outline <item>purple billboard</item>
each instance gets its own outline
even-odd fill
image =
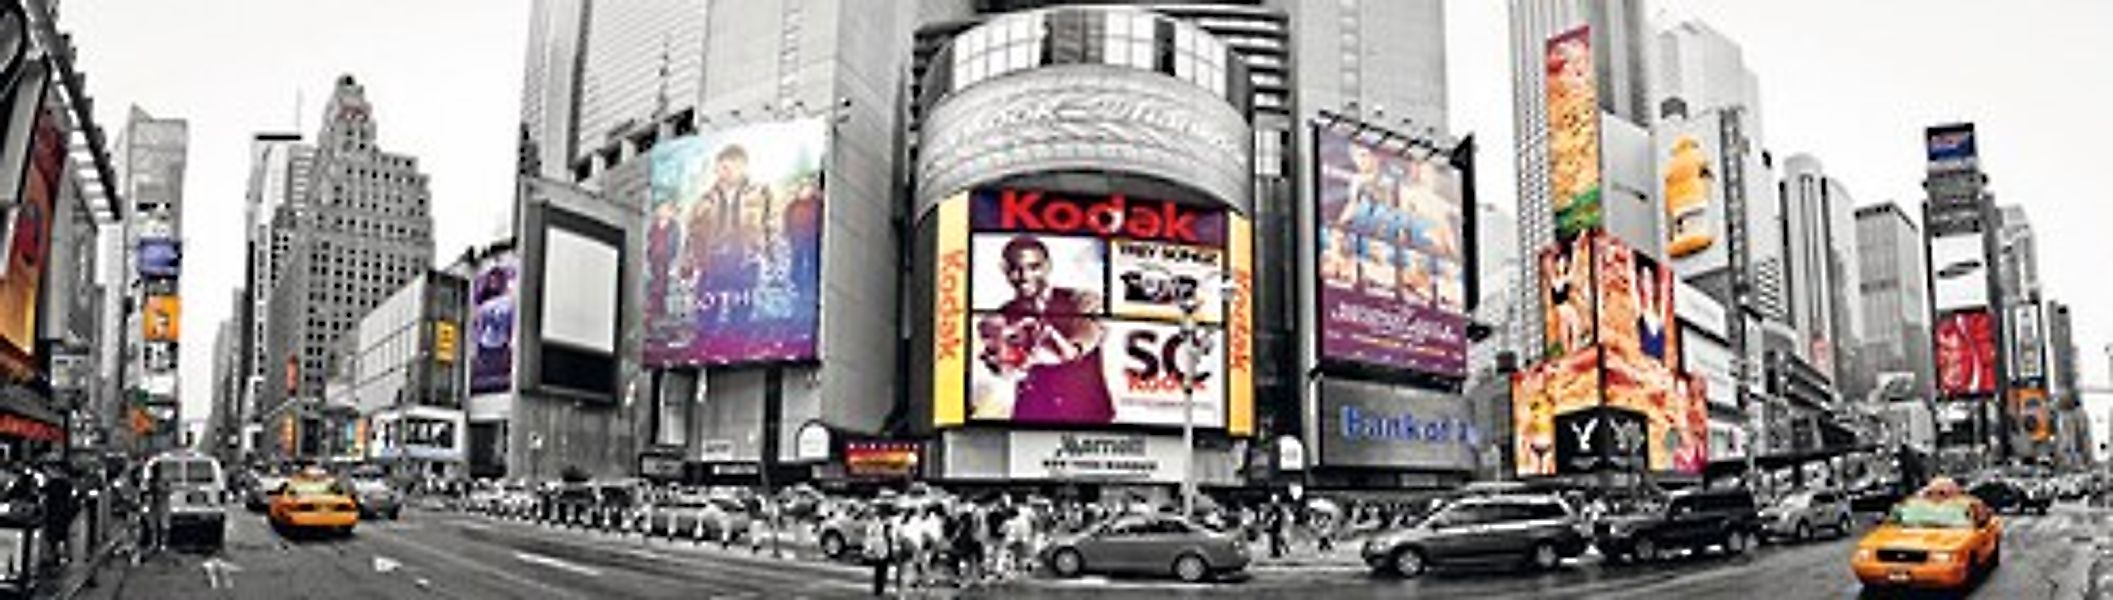
[[[471,285],[471,325],[472,345],[470,393],[475,394],[505,392],[511,389],[512,346],[516,312],[515,291],[517,283],[518,265],[516,255],[509,251],[490,257],[478,271]]]
[[[1317,256],[1321,359],[1453,377],[1465,376],[1467,271],[1460,173],[1437,157],[1419,160],[1351,138],[1344,133],[1317,126]]]
[[[749,125],[725,131],[670,140],[653,147],[650,157],[651,201],[647,224],[644,364],[653,367],[713,365],[814,360],[818,354],[823,194],[821,171],[827,144],[827,126],[820,118]]]

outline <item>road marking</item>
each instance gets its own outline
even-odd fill
[[[211,589],[232,589],[234,585],[233,573],[239,572],[243,569],[235,564],[218,557],[213,557],[201,564]]]
[[[398,570],[402,565],[402,563],[388,557],[379,555],[374,555],[372,562],[373,569],[378,573],[389,573]]]
[[[515,550],[512,554],[514,558],[523,562],[554,568],[589,577],[600,577],[603,573],[598,569],[543,555]]]
[[[531,579],[510,571],[453,553],[445,552],[425,546],[422,542],[407,538],[391,539],[391,543],[426,554],[469,570],[474,570],[528,589],[537,590],[546,597],[557,597],[581,600],[587,600],[586,596],[552,587],[548,584]],[[395,533],[378,536],[373,539],[398,538]]]

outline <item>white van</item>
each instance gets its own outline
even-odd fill
[[[189,450],[175,450],[160,454],[148,461],[144,468],[148,489],[155,489],[156,482],[165,487],[169,509],[168,522],[164,524],[171,547],[188,541],[212,549],[221,548],[225,538],[225,508],[230,498],[224,473],[218,460],[205,454]]]

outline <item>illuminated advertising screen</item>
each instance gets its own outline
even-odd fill
[[[1635,252],[1611,235],[1597,235],[1594,274],[1597,280],[1597,340],[1607,351],[1609,369],[1654,368],[1670,372],[1678,369],[1679,358],[1677,317],[1674,310],[1672,277],[1670,272],[1649,256]]]
[[[655,146],[650,153],[651,195],[647,218],[644,363],[653,367],[814,360],[818,353],[823,195],[821,168],[827,145],[827,126],[821,118],[750,125],[711,134],[674,139]]]
[[[2009,356],[2012,361],[2011,377],[2020,383],[2029,384],[2037,382],[2045,376],[2046,355],[2040,308],[2035,302],[2012,308],[2014,340]]]
[[[1360,141],[1330,127],[1315,127],[1319,161],[1316,225],[1321,358],[1451,377],[1465,376],[1467,262],[1460,173],[1439,157],[1418,160]]]
[[[174,342],[180,339],[181,304],[178,296],[150,296],[145,301],[141,320],[144,339],[151,342]]]
[[[1489,438],[1476,424],[1469,402],[1460,396],[1399,386],[1325,378],[1321,380],[1318,438],[1319,465],[1403,469],[1471,470]]]
[[[173,278],[180,276],[181,258],[181,247],[179,241],[163,238],[140,239],[138,246],[137,267],[140,275],[144,277]]]
[[[479,394],[509,391],[512,386],[513,344],[516,321],[516,292],[518,273],[518,257],[509,251],[488,259],[476,274],[471,286],[470,298],[472,305],[470,333],[473,337],[471,351],[471,394]]]
[[[1661,122],[1656,137],[1657,155],[1666,226],[1666,253],[1674,268],[1684,277],[1725,269],[1731,261],[1725,237],[1726,205],[1717,165],[1723,158],[1719,145],[1721,113],[1709,112],[1700,117],[1682,120],[1669,119]]]
[[[1977,161],[1977,154],[1974,123],[1959,123],[1926,128],[1926,156],[1928,169],[1933,172],[1964,170],[1974,168]]]
[[[2052,416],[2049,412],[2047,393],[2044,389],[2034,388],[2013,390],[2012,413],[2018,428],[2023,433],[2030,436],[2033,441],[2042,443],[2050,441],[2054,434],[2054,425]]]
[[[1545,46],[1546,100],[1549,130],[1547,151],[1550,168],[1550,189],[1558,239],[1567,239],[1602,225],[1599,110],[1589,28],[1583,26],[1550,37]]]
[[[35,112],[29,157],[21,187],[21,201],[5,212],[5,247],[0,249],[0,340],[3,344],[13,372],[35,369],[36,327],[39,303],[49,250],[54,202],[66,161],[66,139],[58,124],[57,116],[47,110]],[[32,97],[16,98],[15,102],[34,102],[41,99],[42,83],[35,84],[36,93],[28,91],[32,84],[24,83],[21,93]]]
[[[1593,240],[1588,236],[1580,236],[1567,241],[1558,242],[1542,250],[1538,258],[1538,267],[1545,339],[1543,359],[1553,359],[1570,355],[1596,344],[1595,318],[1596,314],[1593,271]]]
[[[1203,427],[1226,426],[1228,294],[1215,283],[1226,268],[1228,220],[1224,211],[1119,195],[1080,196],[1021,189],[988,189],[968,195],[967,278],[968,420],[1028,423],[1180,425],[1186,396],[1194,394],[1194,422]],[[1192,308],[1197,336],[1184,335],[1182,321]],[[940,288],[948,290],[947,265],[942,264]],[[949,304],[942,296],[939,313]]]
[[[1515,471],[1520,476],[1545,476],[1571,472],[1561,469],[1557,454],[1558,420],[1577,412],[1598,408],[1600,392],[1599,349],[1589,347],[1576,353],[1538,364],[1513,375],[1513,412]]]
[[[1934,327],[1935,351],[1939,394],[1949,398],[1989,395],[1994,392],[1996,373],[1991,316],[1985,309],[1947,313],[1939,317]]]

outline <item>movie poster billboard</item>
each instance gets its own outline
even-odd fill
[[[1588,347],[1577,352],[1538,364],[1513,375],[1513,412],[1515,471],[1519,476],[1545,476],[1573,472],[1562,468],[1557,453],[1558,421],[1574,413],[1597,408],[1600,404],[1600,386],[1599,349]]]
[[[1572,355],[1582,350],[1596,345],[1596,308],[1593,271],[1593,242],[1590,236],[1579,236],[1566,241],[1559,241],[1542,250],[1538,258],[1538,267],[1545,342],[1542,358],[1551,359]]]
[[[1926,150],[1927,170],[1934,173],[1967,170],[1977,167],[1977,152],[1974,123],[1957,123],[1926,128]]]
[[[18,372],[36,369],[36,325],[46,263],[48,258],[54,205],[66,159],[66,140],[56,115],[46,109],[30,113],[34,126],[29,144],[29,156],[20,188],[20,202],[6,212],[5,246],[0,257],[0,338],[10,363],[9,371]],[[16,102],[41,102],[43,85],[40,80],[32,93],[27,82]]]
[[[1934,327],[1935,353],[1939,394],[1947,398],[1985,396],[1994,393],[1996,374],[1991,314],[1984,310],[1969,310],[1947,313],[1939,317]]]
[[[475,394],[506,392],[512,388],[513,343],[516,324],[516,292],[518,281],[518,256],[510,250],[491,257],[480,268],[471,284],[470,300],[472,304],[471,325],[472,344],[470,393]]]
[[[827,126],[821,118],[742,126],[721,132],[669,140],[653,147],[649,159],[651,187],[647,224],[644,364],[657,367],[814,360],[818,352],[823,198],[822,162],[827,151]]]
[[[1550,189],[1558,239],[1566,240],[1602,225],[1600,138],[1600,111],[1597,99],[1596,78],[1588,25],[1580,27],[1550,37],[1545,45],[1544,63],[1546,78],[1545,94],[1549,129],[1547,150],[1550,169]]]
[[[2046,346],[2042,326],[2040,307],[2035,302],[2012,308],[2014,322],[2013,331],[2015,336],[2009,356],[2013,364],[2011,371],[2013,379],[2025,384],[2036,383],[2045,376]]]
[[[974,191],[969,199],[968,287],[970,340],[968,420],[1072,425],[1133,424],[1163,426],[1183,423],[1185,399],[1193,395],[1195,424],[1206,427],[1225,427],[1228,362],[1224,325],[1229,297],[1216,283],[1227,253],[1227,213],[1123,195],[1076,196],[1036,190],[990,189]],[[1184,305],[1195,306],[1196,336],[1183,334]]]
[[[1728,244],[1725,240],[1726,206],[1718,165],[1723,158],[1719,147],[1721,113],[1709,112],[1691,119],[1669,119],[1661,123],[1657,138],[1659,172],[1666,224],[1666,253],[1675,270],[1684,278],[1728,268],[1730,263]]]
[[[1439,156],[1418,160],[1356,139],[1334,128],[1315,126],[1319,163],[1316,222],[1321,358],[1449,377],[1466,375],[1466,292],[1468,271],[1460,173]]]

